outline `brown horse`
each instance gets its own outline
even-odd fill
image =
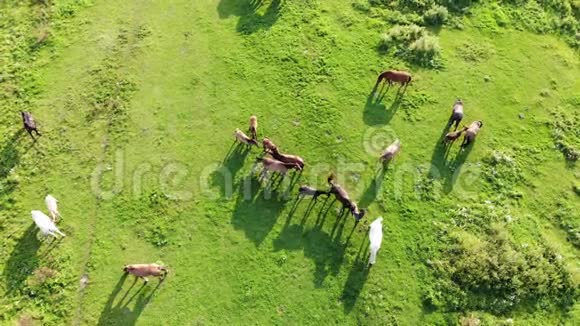
[[[400,83],[401,85],[406,87],[411,81],[412,77],[410,73],[403,71],[390,70],[381,73],[378,77],[375,85],[373,89],[373,93],[375,92],[381,82],[386,81],[390,87],[394,83]]]
[[[269,171],[280,173],[283,176],[285,176],[289,169],[295,169],[299,170],[301,168],[297,164],[293,163],[287,163],[281,162],[275,159],[266,157],[267,158],[256,158],[256,162],[262,162],[264,169],[262,176],[264,176]]]
[[[474,141],[479,131],[482,127],[484,122],[480,121],[475,121],[467,127],[467,128],[465,132],[463,141],[461,147],[463,149],[472,142]]]
[[[280,153],[278,149],[276,147],[269,151],[273,158],[282,162],[287,163],[298,164],[300,167],[300,169],[304,168],[305,162],[304,164],[304,160],[300,157],[295,155]]]
[[[263,146],[264,152],[270,152],[270,153],[275,150],[277,150],[277,146],[269,139],[268,138],[264,138],[262,142]]]

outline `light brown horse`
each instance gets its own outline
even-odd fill
[[[482,127],[484,122],[480,121],[475,121],[467,127],[467,128],[465,132],[463,141],[461,147],[463,149],[472,142],[474,141],[479,131]]]
[[[412,77],[410,73],[403,71],[390,70],[382,73],[378,76],[376,83],[374,87],[373,92],[374,93],[378,87],[381,82],[386,81],[390,87],[394,83],[400,83],[401,85],[406,87],[411,81]]]
[[[249,146],[253,145],[257,147],[259,146],[257,141],[256,140],[249,137],[239,129],[236,129],[234,133],[234,135],[237,141],[241,141],[240,142]]]
[[[266,158],[257,158],[256,161],[262,163],[264,167],[263,175],[270,171],[279,173],[283,176],[285,176],[289,169],[295,169],[299,170],[301,168],[295,163],[284,163],[272,158],[264,157]]]
[[[257,132],[258,124],[257,117],[254,115],[250,117],[249,124],[249,131],[251,135],[252,139],[257,140]]]
[[[147,276],[151,276],[158,277],[163,280],[169,272],[166,266],[161,265],[157,264],[132,264],[124,266],[123,271],[126,273],[134,275],[135,277],[139,277],[143,279],[147,283],[148,281]]]
[[[390,145],[389,145],[381,155],[379,159],[383,164],[389,163],[400,151],[401,149],[401,143],[399,139],[397,139]]]

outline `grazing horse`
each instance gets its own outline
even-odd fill
[[[447,128],[449,128],[454,122],[455,124],[455,132],[457,129],[459,124],[463,118],[464,114],[463,109],[463,103],[461,99],[457,99],[454,104],[452,109],[452,113],[449,119],[448,125]]]
[[[264,152],[268,152],[270,153],[275,150],[277,150],[277,146],[270,140],[268,138],[264,138],[262,142],[263,146]]]
[[[41,136],[37,128],[36,122],[30,112],[21,111],[22,121],[23,119],[23,125],[25,129],[33,139],[35,139],[32,133],[33,131],[35,132],[37,136]]]
[[[166,266],[161,265],[157,264],[132,264],[123,266],[123,272],[134,275],[137,278],[142,278],[146,284],[148,281],[147,276],[151,276],[158,277],[162,280],[166,277],[169,271]]]
[[[383,164],[388,163],[400,152],[401,148],[401,144],[399,139],[396,139],[392,144],[388,146],[382,154],[379,159]]]
[[[357,222],[364,217],[365,213],[365,209],[359,209],[357,205],[350,198],[348,194],[344,188],[336,183],[334,174],[332,174],[326,179],[331,187],[329,191],[329,195],[330,193],[334,194],[336,199],[343,205],[341,215],[343,214],[344,210],[348,208],[351,213],[354,217]]]
[[[479,131],[482,127],[484,122],[480,121],[475,121],[467,127],[467,128],[465,132],[463,141],[461,147],[463,149],[472,142],[474,141]]]
[[[256,162],[260,162],[264,165],[264,170],[262,174],[263,175],[267,174],[268,171],[277,172],[284,176],[285,176],[289,169],[295,169],[299,170],[300,166],[295,163],[287,163],[281,162],[275,159],[266,157],[267,158],[262,158],[258,157],[260,158],[256,158]]]
[[[257,147],[259,146],[257,141],[256,140],[249,137],[245,134],[239,129],[236,129],[234,133],[235,139],[246,145],[251,146],[253,145]]]
[[[394,83],[400,83],[401,85],[406,87],[411,81],[412,77],[410,73],[403,71],[390,70],[382,73],[378,76],[377,81],[373,89],[373,93],[375,92],[379,85],[382,81],[386,81],[390,87]]]
[[[252,139],[257,140],[257,128],[258,126],[257,117],[253,115],[253,116],[250,117],[249,124],[249,131],[251,135]]]
[[[299,156],[280,153],[278,149],[277,148],[273,148],[270,152],[273,158],[279,161],[286,163],[290,163],[297,164],[299,165],[301,170],[303,169],[305,164],[303,159]]]
[[[466,131],[468,128],[466,127],[464,127],[458,131],[450,132],[446,134],[443,140],[443,143],[446,144],[452,143],[461,136],[462,132]]]

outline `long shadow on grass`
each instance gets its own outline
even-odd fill
[[[10,172],[13,168],[19,164],[20,159],[20,155],[17,149],[17,145],[18,145],[24,132],[22,128],[9,138],[5,140],[0,149],[0,178],[6,178]]]
[[[251,34],[261,29],[268,29],[276,23],[280,16],[280,12],[283,4],[283,0],[221,0],[217,8],[219,16],[222,20],[231,16],[238,16],[239,18],[236,29],[239,33],[246,34]],[[262,6],[267,3],[269,3],[263,14],[259,13]]]
[[[383,125],[388,124],[394,116],[400,106],[402,98],[398,92],[388,110],[382,102],[386,93],[384,94],[379,93],[377,98],[371,93],[367,98],[363,112],[363,120],[366,124],[370,126]]]
[[[260,245],[276,223],[277,219],[287,202],[283,193],[280,193],[276,187],[280,185],[273,179],[263,181],[267,184],[263,186],[258,178],[253,175],[248,175],[242,182],[239,188],[240,192],[237,196],[236,202],[232,217],[232,223],[234,228],[244,230],[246,237],[252,241],[256,246]]]
[[[381,190],[382,184],[384,180],[384,176],[388,168],[388,164],[380,167],[376,170],[375,175],[369,186],[363,193],[359,202],[359,207],[363,208],[367,208],[370,204],[374,202],[377,196]]]
[[[98,321],[98,325],[135,325],[139,317],[163,282],[161,279],[153,289],[150,285],[147,285],[139,279],[135,278],[130,287],[125,292],[122,297],[118,298],[120,294],[128,274],[123,274],[115,286],[107,301]],[[137,283],[142,283],[137,289],[134,289]],[[135,302],[132,308],[130,306],[133,301]]]
[[[475,140],[470,144],[463,150],[460,149],[457,153],[454,159],[450,162],[449,166],[452,172],[451,172],[446,176],[446,180],[443,189],[446,194],[452,191],[459,177],[461,170],[464,166],[466,160],[473,148],[475,144]]]
[[[370,270],[367,266],[368,244],[366,237],[362,242],[346,282],[341,298],[344,305],[344,309],[346,313],[350,313],[359,297],[366,282]]]
[[[304,217],[299,224],[290,224],[291,216],[288,217],[284,226],[280,234],[273,242],[274,250],[303,250],[305,256],[312,260],[315,264],[314,277],[314,285],[319,288],[329,274],[338,275],[343,262],[345,251],[348,246],[355,228],[354,225],[344,242],[342,236],[348,217],[344,216],[338,217],[335,221],[330,233],[324,231],[323,227],[326,220],[327,213],[330,208],[326,206],[328,200],[321,202],[319,217],[311,229],[306,229],[306,222],[309,212],[319,203],[312,200],[308,204]]]
[[[211,178],[212,185],[219,187],[222,194],[227,198],[231,198],[233,190],[233,181],[236,175],[243,166],[247,156],[251,152],[251,148],[235,141],[231,146],[222,162],[221,166],[217,170],[212,173]]]
[[[433,151],[431,161],[431,167],[429,173],[430,178],[438,179],[441,178],[445,180],[443,190],[446,194],[451,192],[460,174],[461,170],[475,143],[474,141],[462,151],[460,147],[461,138],[450,144],[445,144],[443,141],[445,136],[449,130],[449,125],[446,124],[442,131]],[[454,147],[457,152],[452,159],[448,159]]]
[[[34,223],[31,223],[22,236],[19,238],[17,243],[7,260],[5,270],[3,271],[8,292],[11,292],[20,289],[26,279],[37,267],[39,262],[38,251],[42,243],[37,239],[37,230]]]

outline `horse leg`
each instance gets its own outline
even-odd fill
[[[36,140],[34,136],[33,137],[32,129],[26,128],[26,130],[30,136],[33,140]]]

